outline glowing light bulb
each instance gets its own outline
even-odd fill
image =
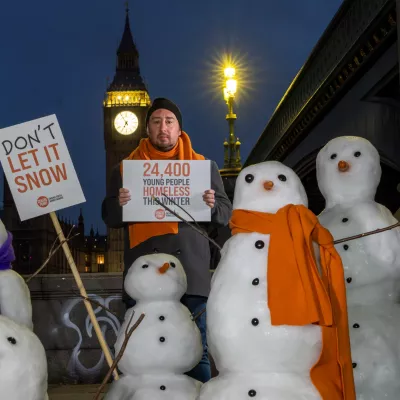
[[[227,67],[226,69],[225,67],[224,73],[225,77],[230,79],[234,77],[235,75],[235,68],[231,67]]]

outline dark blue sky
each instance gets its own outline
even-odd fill
[[[193,1],[171,0],[133,1],[129,3],[132,33],[140,53],[141,72],[147,83],[151,98],[160,96],[170,98],[178,104],[183,114],[184,129],[191,137],[195,150],[223,165],[223,141],[227,134],[226,109],[221,90],[216,87],[218,62],[227,51],[240,61],[242,75],[246,88],[242,89],[239,75],[236,131],[242,143],[242,158],[245,159],[261,133],[278,102],[339,7],[343,0],[211,0]],[[101,220],[100,209],[105,192],[105,154],[104,149],[102,104],[108,76],[111,80],[115,72],[116,51],[123,32],[125,16],[124,0],[71,0],[65,1],[43,0],[32,1],[22,0],[2,3],[0,31],[1,65],[0,128],[56,113],[87,200],[85,204],[64,210],[61,214],[75,221],[82,206],[87,232],[92,224],[102,233],[106,229]]]

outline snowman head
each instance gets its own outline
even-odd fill
[[[43,398],[47,390],[47,362],[44,348],[38,337],[30,330],[24,326],[18,324],[4,316],[0,316],[0,386],[6,393],[2,395],[13,394],[18,394],[20,390],[35,392],[42,392]],[[16,395],[15,398],[23,398]],[[19,385],[24,386],[20,388]]]
[[[0,219],[0,247],[5,243],[8,237],[8,234],[3,222]]]
[[[179,300],[187,290],[187,280],[185,272],[181,263],[177,258],[171,255],[162,253],[152,254],[142,256],[135,260],[135,261],[129,269],[124,282],[124,287],[128,295],[135,300],[139,301]]]
[[[308,199],[304,188],[299,178],[293,170],[279,162],[275,161],[268,161],[244,168],[240,173],[236,181],[233,205],[233,209],[242,209],[270,213],[275,213],[283,207],[289,204],[308,206]]]
[[[326,207],[329,208],[337,204],[351,203],[358,201],[373,200],[380,181],[381,175],[380,157],[378,152],[374,146],[367,140],[361,137],[349,136],[338,137],[328,142],[319,152],[316,161],[316,168],[318,184],[320,190],[326,201]]]

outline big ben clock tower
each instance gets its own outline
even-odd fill
[[[127,7],[124,32],[117,53],[117,63],[116,72],[112,83],[108,86],[103,105],[104,123],[104,135],[106,155],[106,186],[108,191],[110,172],[115,165],[130,154],[137,146],[141,138],[146,136],[145,117],[150,104],[150,99],[146,87],[140,74],[139,59],[139,54],[131,34],[129,18]],[[118,272],[123,270],[123,252],[124,248],[123,229],[108,229],[108,236],[107,267],[108,272]]]

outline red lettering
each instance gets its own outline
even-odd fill
[[[12,173],[20,172],[22,170],[20,169],[15,169],[15,167],[14,167],[10,156],[8,156],[7,159],[11,169]]]
[[[29,161],[28,158],[24,158],[22,157],[28,153],[26,152],[22,152],[24,153],[19,153],[18,156],[20,164],[23,170],[30,169],[31,167],[30,165],[26,165],[27,162]]]
[[[15,178],[15,182],[19,187],[17,190],[21,193],[38,188],[42,186],[48,186],[55,182],[59,182],[62,180],[67,180],[67,173],[66,168],[64,163],[60,164],[62,165],[51,166],[47,169],[46,167],[42,169],[37,172],[27,173],[23,176],[19,176]]]
[[[30,150],[26,153],[32,154],[33,159],[34,159],[36,167],[37,166],[39,166],[39,162],[37,158],[36,154],[38,150],[39,149],[34,149]]]
[[[51,162],[51,158],[47,148],[47,146],[45,146],[44,149],[48,162]]]
[[[56,165],[55,170],[56,168],[56,173],[51,165],[49,168],[56,182],[60,182],[60,176],[61,176],[63,180],[67,180],[67,175],[66,168],[64,163],[62,163],[62,170],[61,172],[61,167],[58,165]]]
[[[191,194],[190,186],[167,186],[163,187],[155,186],[144,186],[143,189],[143,196],[153,196],[160,197],[164,194],[169,197],[189,197]]]
[[[158,163],[155,163],[151,172],[154,175],[158,176],[159,174]]]
[[[172,170],[171,163],[169,163],[164,171],[164,175],[166,175],[171,176],[172,174]]]
[[[144,165],[143,165],[145,169],[145,171],[143,175],[146,176],[150,176],[150,174],[148,174],[149,168],[150,170],[151,164],[149,163],[144,163]]]
[[[37,187],[35,188],[40,188],[41,186],[39,179],[39,178],[36,172],[33,172],[33,174],[28,173],[27,175],[26,173],[26,180],[28,184],[30,190],[33,190],[33,185]]]
[[[23,183],[24,177],[22,176],[17,176],[14,181],[15,181],[16,184],[22,188],[20,188],[16,189],[21,193],[25,193],[26,192],[28,188],[26,184]],[[19,181],[23,180],[22,181],[22,182]]]
[[[60,159],[59,156],[58,152],[56,148],[58,145],[58,143],[54,143],[50,145],[48,145],[48,147],[53,149],[54,154],[56,158],[56,160],[59,160]]]
[[[43,185],[47,186],[51,184],[52,183],[52,179],[48,170],[46,169],[41,169],[39,172],[39,176],[41,181]],[[44,179],[47,178],[47,181]]]

